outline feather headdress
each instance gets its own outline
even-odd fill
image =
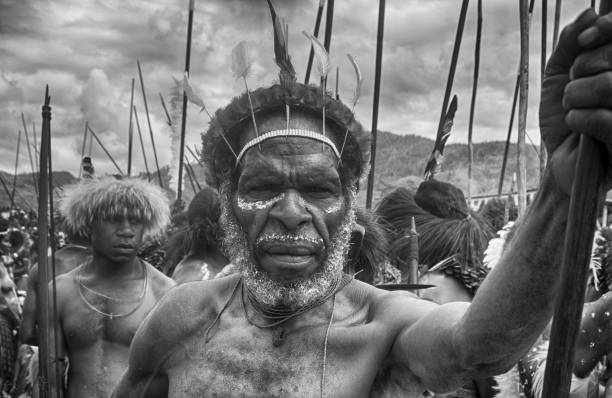
[[[443,159],[443,153],[446,142],[450,136],[451,131],[455,114],[457,110],[457,97],[455,94],[448,108],[443,125],[442,130],[438,132],[434,146],[434,148],[427,163],[424,174],[426,180],[433,178],[440,170]]]
[[[357,103],[361,95],[361,88],[363,84],[363,77],[360,69],[355,58],[351,54],[347,54],[347,57],[351,63],[355,71],[356,77],[356,84],[353,95],[351,111],[354,115],[354,110]],[[343,153],[346,142],[348,135],[348,129],[347,127],[340,152],[340,159]]]
[[[281,18],[277,14],[271,0],[267,0],[268,2],[273,23],[274,37],[274,43],[275,63],[279,66],[280,70],[279,76],[281,85],[286,88],[292,83],[296,82],[295,70],[292,64],[288,51],[288,38],[285,29],[283,28],[285,25]]]
[[[329,72],[331,68],[330,60],[329,55],[324,46],[318,39],[311,34],[305,31],[301,32],[311,41],[317,61],[317,68],[322,80],[324,87]]]
[[[246,91],[249,102],[249,106],[254,130],[256,136],[259,136],[253,105],[246,77],[249,72],[251,64],[248,58],[248,48],[245,41],[241,41],[232,49],[232,71],[237,79],[242,78]],[[260,151],[262,147],[258,144]]]
[[[100,179],[87,180],[64,188],[63,195],[60,201],[59,210],[65,219],[67,228],[74,234],[89,237],[92,225],[98,221],[112,218],[116,216],[136,216],[144,222],[144,239],[162,237],[170,220],[169,202],[164,192],[157,186],[137,178],[119,180],[109,177]]]

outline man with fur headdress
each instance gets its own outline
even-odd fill
[[[56,277],[57,317],[51,314],[50,325],[56,324],[61,335],[58,359],[66,358],[69,364],[66,384],[67,397],[107,397],[127,365],[129,347],[135,331],[148,313],[167,290],[176,284],[152,266],[137,257],[137,250],[144,238],[154,238],[163,234],[169,221],[169,207],[167,199],[161,189],[143,180],[104,178],[83,181],[65,189],[60,205],[60,210],[65,219],[67,227],[72,234],[86,237],[91,247],[91,257],[74,269]],[[56,378],[50,377],[52,384]]]
[[[549,64],[541,98],[541,131],[551,157],[540,191],[501,262],[482,283],[472,302],[437,305],[404,292],[385,292],[343,274],[351,231],[356,228],[353,209],[356,191],[369,159],[369,137],[347,107],[318,88],[296,83],[286,57],[276,57],[281,69],[281,84],[248,92],[215,114],[208,132],[203,136],[204,155],[220,189],[223,241],[231,261],[240,266],[242,272],[225,278],[179,285],[165,296],[139,329],[131,347],[130,364],[113,394],[114,398],[141,397],[263,396],[338,397],[392,396],[421,397],[429,390],[440,393],[453,390],[470,380],[498,373],[512,366],[527,351],[549,319],[559,292],[559,248],[564,236],[577,147],[576,130],[610,143],[611,113],[607,100],[612,92],[611,80],[597,80],[598,90],[589,89],[592,77],[612,69],[611,60],[578,46],[611,41],[612,23],[589,9],[565,29]],[[583,107],[598,108],[586,123]],[[596,23],[606,28],[585,35],[579,36]],[[285,26],[275,18],[277,40]],[[601,164],[609,178],[612,172],[607,164]],[[574,80],[568,85],[570,67]]]

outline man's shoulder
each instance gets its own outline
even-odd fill
[[[151,314],[149,322],[153,328],[161,327],[167,329],[170,333],[184,336],[202,327],[212,320],[225,301],[230,297],[233,289],[239,281],[240,275],[236,274],[214,280],[189,282],[174,286],[165,294]]]
[[[169,290],[174,287],[176,283],[173,279],[166,275],[162,272],[149,263],[143,260],[141,260],[146,268],[147,274],[149,278],[149,282],[155,293],[157,295],[161,297]]]
[[[394,291],[387,291],[357,280],[353,280],[348,284],[344,290],[345,294],[355,305],[360,306],[367,307],[370,319],[391,322],[395,320],[409,321],[413,322],[425,315],[438,306],[433,302],[422,299],[415,294],[409,291],[398,290]]]

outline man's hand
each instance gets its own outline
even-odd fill
[[[540,108],[540,126],[543,140],[550,155],[550,164],[553,174],[561,189],[569,195],[574,174],[579,133],[588,135],[609,147],[612,142],[612,16],[608,15],[599,17],[591,8],[581,14],[576,20],[565,28],[560,36],[558,44],[547,65],[543,81]],[[604,157],[606,164],[604,188],[609,189],[611,185],[612,167],[610,167],[610,150]]]

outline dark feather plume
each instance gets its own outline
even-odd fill
[[[281,18],[276,13],[272,0],[267,0],[269,6],[273,24],[274,36],[274,45],[275,61],[280,69],[279,78],[280,76],[280,82],[283,87],[287,87],[290,83],[294,83],[296,80],[295,71],[288,52],[288,45],[287,38],[285,34],[284,24]]]
[[[429,158],[424,172],[425,180],[428,180],[434,177],[440,170],[443,159],[443,153],[445,145],[450,135],[453,124],[455,114],[457,110],[457,102],[458,100],[456,95],[454,95],[446,113],[444,123],[441,131],[438,131],[433,150]]]

